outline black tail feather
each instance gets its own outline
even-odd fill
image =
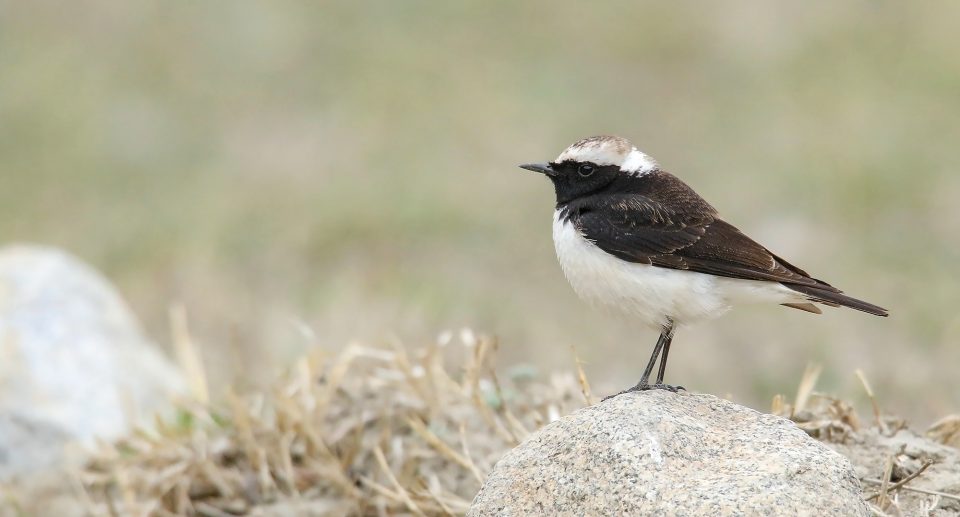
[[[846,295],[836,291],[816,286],[789,284],[782,284],[793,290],[809,296],[809,300],[833,306],[844,306],[878,316],[887,317],[889,314],[887,310],[878,306],[869,303]]]

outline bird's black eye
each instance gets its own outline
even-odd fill
[[[595,169],[594,165],[586,164],[580,164],[578,168],[578,174],[582,177],[589,177],[594,173]]]

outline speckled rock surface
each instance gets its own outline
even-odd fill
[[[471,516],[586,515],[698,515],[721,516],[760,515],[858,516],[871,514],[862,499],[859,481],[849,460],[816,441],[785,419],[761,413],[709,395],[655,391],[626,394],[568,415],[536,432],[497,463],[467,514]]]

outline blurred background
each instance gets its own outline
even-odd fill
[[[117,284],[156,343],[170,346],[170,305],[183,303],[215,386],[260,387],[311,346],[339,347],[352,340],[423,342],[465,326],[500,337],[502,367],[525,363],[541,371],[572,370],[574,345],[596,390],[612,392],[636,382],[657,335],[631,322],[588,309],[568,287],[555,260],[550,230],[554,199],[548,181],[515,167],[519,163],[548,160],[580,137],[603,133],[624,135],[708,198],[728,220],[791,261],[848,292],[892,310],[888,320],[830,308],[820,317],[779,307],[746,307],[677,335],[667,380],[766,409],[774,392],[792,393],[808,361],[824,364],[820,389],[863,401],[853,370],[863,368],[886,409],[925,422],[958,408],[960,211],[960,93],[960,4],[953,2],[624,2],[487,1],[453,2],[84,2],[0,2],[0,240],[58,245],[91,262]]]

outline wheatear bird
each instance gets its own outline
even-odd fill
[[[657,388],[675,391],[683,387],[662,384],[668,355],[675,330],[680,326],[722,315],[734,305],[752,303],[775,303],[817,314],[822,313],[814,303],[848,307],[881,317],[889,314],[885,309],[849,296],[782,259],[720,218],[716,210],[680,179],[661,169],[656,162],[622,137],[598,136],[580,140],[563,151],[556,160],[548,163],[520,165],[524,169],[545,174],[554,184],[557,201],[553,224],[553,237],[558,258],[566,277],[580,297],[593,304],[606,305],[636,318],[661,333],[639,382],[626,392]],[[655,384],[648,382],[659,355],[661,359]]]

